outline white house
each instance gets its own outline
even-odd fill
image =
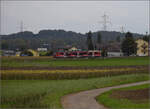
[[[123,53],[121,52],[107,52],[109,58],[110,57],[118,57],[123,56]]]
[[[37,48],[37,51],[47,51],[47,48]]]

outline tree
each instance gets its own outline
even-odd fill
[[[149,42],[150,36],[144,36],[143,39],[144,40],[148,42]]]
[[[98,49],[100,49],[100,45],[102,41],[101,38],[101,33],[99,32],[98,31],[97,38]]]
[[[125,55],[129,56],[133,54],[136,54],[137,48],[137,44],[134,39],[132,35],[132,33],[128,32],[127,32],[125,36],[125,38],[122,43],[121,46],[122,51],[124,54]]]
[[[149,42],[150,38],[150,34],[149,36],[147,31],[146,34],[142,39],[148,42]]]
[[[33,53],[29,51],[25,50],[21,52],[20,56],[33,56]]]
[[[2,48],[0,49],[8,49],[8,45],[9,46],[7,42],[8,41],[2,40],[1,43],[0,47]]]
[[[92,34],[90,30],[87,34],[87,40],[88,50],[94,50],[94,47],[92,41]]]
[[[102,42],[101,38],[101,34],[102,33],[98,32],[97,39],[97,43],[100,44],[101,44],[101,40]]]
[[[26,41],[20,38],[17,39],[16,38],[13,42],[15,43],[12,43],[16,45],[16,49],[17,48],[22,51],[25,51],[23,50],[27,49],[27,45]]]
[[[107,57],[107,47],[103,47],[102,50],[101,54],[103,58],[106,57]]]
[[[117,36],[116,41],[119,42],[121,41],[120,36]]]

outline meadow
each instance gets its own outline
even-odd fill
[[[140,85],[129,87],[117,89],[113,89],[109,91],[105,92],[96,98],[98,102],[112,109],[116,109],[116,108],[120,109],[124,108],[131,109],[148,109],[150,108],[149,95],[150,88],[150,84],[143,84],[145,85]],[[123,94],[125,95],[122,95]]]

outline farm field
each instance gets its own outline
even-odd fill
[[[116,58],[111,58],[101,59],[97,58],[91,59],[54,59],[50,57],[2,57],[1,60],[1,66],[4,67],[36,67],[36,66],[43,67],[77,67],[75,66],[85,67],[108,66],[125,66],[142,65],[148,65],[149,61],[149,57],[132,57]]]
[[[34,58],[28,57],[7,57],[9,58],[3,57],[2,60],[1,73],[2,77],[0,77],[4,80],[18,80],[23,79],[28,80],[32,79],[36,80],[39,79],[45,80],[43,79],[50,80],[49,79],[53,80],[58,79],[74,79],[85,78],[98,77],[111,76],[124,74],[143,73],[148,73],[148,57],[136,57],[116,58],[96,59],[54,59],[47,57],[32,57]]]
[[[137,109],[141,108],[142,109],[148,109],[150,108],[150,104],[149,100],[150,100],[149,96],[150,86],[149,84],[143,84],[145,85],[140,85],[129,87],[117,89],[113,89],[109,91],[105,92],[96,98],[99,103],[103,104],[107,107],[111,108],[112,109],[116,109],[116,108],[120,109],[124,108]]]
[[[61,97],[67,94],[78,92],[80,91],[92,89],[105,87],[123,84],[128,83],[136,82],[141,81],[149,80],[148,74],[130,74],[132,75],[127,75],[113,76],[97,78],[82,79],[74,80],[1,80],[1,107],[10,108],[10,107],[13,108],[38,108],[42,107],[46,108],[46,107],[54,109],[62,108],[60,101]]]
[[[92,59],[54,59],[50,57],[1,57],[1,79],[0,83],[1,89],[1,107],[6,108],[50,108],[55,109],[62,108],[60,101],[62,96],[72,93],[75,93],[80,91],[111,86],[134,82],[143,81],[149,80],[148,70],[149,58],[147,57],[136,57],[114,58],[110,58],[102,59],[98,58]]]

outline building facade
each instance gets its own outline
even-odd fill
[[[137,56],[148,56],[149,53],[148,52],[149,45],[148,42],[145,41],[141,39],[137,39],[139,40],[136,40],[137,46]]]

